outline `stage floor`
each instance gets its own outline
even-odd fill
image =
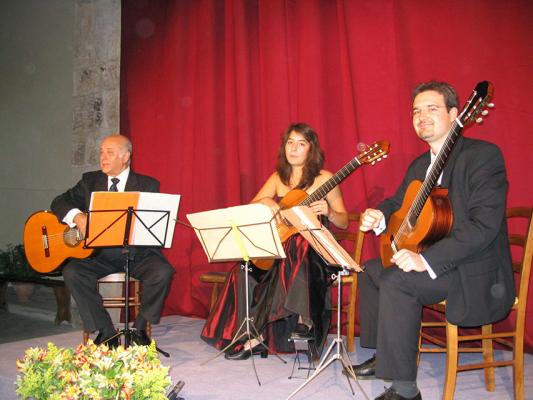
[[[153,328],[153,336],[159,346],[171,354],[170,358],[161,357],[162,363],[170,368],[171,376],[174,383],[180,380],[184,381],[185,385],[180,394],[185,400],[206,399],[232,400],[245,399],[263,400],[270,399],[285,399],[304,382],[303,378],[288,379],[292,371],[294,355],[282,355],[288,363],[284,364],[274,356],[269,356],[266,360],[256,356],[255,363],[262,386],[258,385],[253,369],[251,360],[239,361],[227,361],[222,356],[202,365],[204,361],[208,360],[216,354],[215,350],[203,342],[199,336],[204,321],[180,316],[169,316],[163,318],[161,323]],[[372,399],[379,395],[388,384],[380,380],[366,381],[359,381],[364,393],[352,380],[355,396],[351,392],[346,379],[341,373],[342,367],[340,361],[336,361],[292,398],[297,399],[315,400],[332,399],[366,399],[365,395]],[[72,331],[66,333],[0,344],[0,399],[7,400],[16,399],[14,382],[17,374],[15,362],[28,347],[45,346],[49,342],[65,347],[78,345],[81,340],[81,331]],[[483,371],[464,372],[459,375],[455,399],[459,400],[492,399],[513,399],[511,368],[498,368],[496,372],[496,392],[485,392],[483,381]],[[422,354],[418,382],[424,399],[440,399],[442,392],[444,364],[444,356],[437,354]],[[524,373],[526,399],[533,399],[533,355],[527,354]],[[350,354],[351,361],[355,363],[362,362],[373,354],[371,350],[360,348],[356,342],[356,351]],[[506,358],[510,353],[501,351],[496,353],[498,358]],[[305,370],[297,371],[298,376],[305,377]]]

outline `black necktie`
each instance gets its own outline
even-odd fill
[[[111,181],[112,181],[112,185],[110,186],[109,191],[114,192],[118,192],[118,189],[117,184],[118,184],[120,180],[117,178],[112,178]]]

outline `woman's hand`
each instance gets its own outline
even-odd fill
[[[328,204],[326,200],[322,199],[312,203],[309,206],[312,211],[315,215],[322,215],[329,216],[329,213],[330,209]]]
[[[271,209],[273,216],[275,216],[276,220],[278,224],[282,222],[282,217],[280,213],[279,214],[280,207],[278,203],[271,198],[267,197],[260,199],[258,202],[267,206]]]

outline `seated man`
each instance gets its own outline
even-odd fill
[[[51,208],[58,218],[72,227],[76,226],[84,236],[86,231],[87,215],[92,191],[132,191],[159,192],[159,183],[156,179],[133,172],[130,168],[132,145],[127,137],[120,135],[110,135],[103,140],[100,147],[100,170],[83,174],[82,178],[75,186],[53,200]],[[124,271],[125,257],[121,248],[105,248],[96,250],[89,259],[72,259],[64,266],[62,271],[65,283],[71,292],[77,304],[85,331],[99,331],[94,344],[105,342],[112,347],[118,346],[119,339],[109,314],[103,306],[101,297],[97,290],[97,280],[109,274]],[[134,342],[141,345],[148,345],[151,341],[146,332],[147,321],[154,325],[159,322],[164,300],[167,294],[175,270],[167,261],[158,248],[130,248],[130,275],[143,282],[143,292],[139,314],[134,323],[135,333],[133,337]]]
[[[359,279],[361,328],[360,342],[363,347],[376,348],[376,355],[362,364],[354,366],[354,373],[361,379],[378,378],[392,380],[392,386],[376,399],[383,400],[422,399],[416,383],[418,343],[422,306],[447,300],[446,317],[451,323],[462,326],[476,326],[495,322],[506,317],[514,301],[515,293],[505,216],[507,183],[504,160],[498,147],[487,142],[460,136],[457,141],[438,181],[441,186],[448,189],[448,196],[453,212],[453,223],[448,234],[419,253],[401,248],[389,261],[396,265],[385,269],[379,259],[369,261]],[[458,114],[458,99],[454,89],[446,83],[432,81],[419,85],[413,92],[412,122],[418,137],[427,143],[430,149],[412,162],[402,183],[393,197],[385,200],[375,209],[368,209],[363,213],[360,230],[382,232],[391,215],[401,207],[408,185],[415,179],[423,181],[430,166],[441,149]]]

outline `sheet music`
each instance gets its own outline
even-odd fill
[[[241,260],[246,256],[254,259],[267,258],[285,258],[285,256],[271,209],[263,204],[249,204],[238,206],[201,212],[187,215],[210,262],[219,261]],[[232,226],[236,227],[239,233],[243,248],[242,249],[232,230]]]
[[[85,241],[94,247],[122,246],[124,239],[128,208],[130,207],[134,210],[131,221],[130,235],[128,239],[128,244],[134,246],[162,246],[166,248],[171,248],[176,219],[181,196],[176,194],[144,192],[106,192],[92,192],[91,197],[89,219],[89,234]]]
[[[361,271],[361,269],[343,247],[339,245],[332,233],[325,227],[320,222],[316,215],[306,206],[296,206],[289,209],[281,211],[281,214],[294,225],[319,254],[328,262],[332,264],[340,265],[349,269],[357,271]]]
[[[174,228],[181,196],[176,194],[154,193],[142,192],[137,206],[139,218],[150,228],[149,230],[137,220],[133,228],[132,240],[133,244],[137,244],[158,246],[160,244],[156,238],[166,238],[164,245],[165,248],[170,248],[172,243]],[[161,210],[169,211],[169,215],[162,218]]]

